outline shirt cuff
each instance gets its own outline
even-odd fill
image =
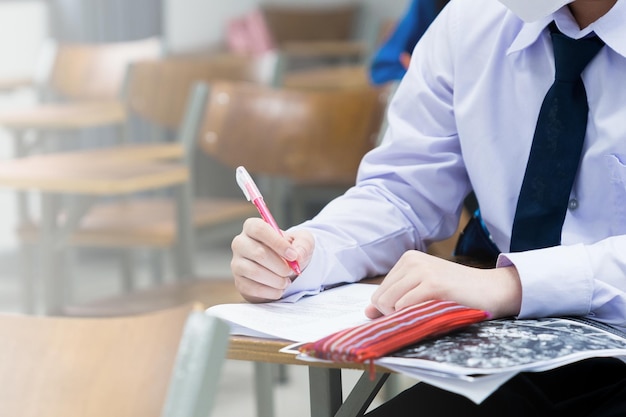
[[[558,246],[544,249],[522,252],[501,254],[498,259],[496,267],[515,266],[519,274],[522,288],[522,300],[519,318],[529,318],[563,316],[584,316],[590,312],[593,292],[593,274],[584,244],[568,246]]]

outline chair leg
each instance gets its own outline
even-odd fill
[[[57,273],[60,278],[64,291],[62,295],[62,299],[63,305],[65,305],[75,301],[75,282],[73,273],[77,264],[76,259],[76,249],[71,247],[64,247],[58,251]]]
[[[23,313],[28,314],[36,314],[36,292],[34,263],[34,255],[35,249],[32,244],[22,243],[20,250],[20,271],[19,276],[21,287],[21,308]]]
[[[162,249],[154,249],[149,251],[149,268],[151,272],[151,276],[154,284],[159,285],[164,283],[164,271],[166,270],[165,263],[165,259],[167,255],[166,251]]]
[[[127,249],[120,251],[120,266],[121,272],[122,288],[124,292],[129,292],[133,290],[135,286],[135,280],[133,252]]]
[[[191,216],[192,198],[192,194],[190,184],[184,184],[175,188],[177,236],[177,241],[174,246],[175,254],[175,260],[174,264],[176,272],[177,279],[191,279],[195,274],[194,256],[195,252],[195,238]]]

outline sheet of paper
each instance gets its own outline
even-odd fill
[[[210,307],[206,312],[226,320],[231,326],[231,334],[276,338],[298,342],[313,341],[340,330],[358,325],[368,321],[364,313],[365,308],[370,302],[371,296],[378,286],[369,284],[350,284],[327,290],[317,295],[303,298],[294,303],[286,303],[278,302],[259,304],[240,303],[236,304],[223,304]]]
[[[486,375],[470,379],[452,377],[444,375],[440,376],[433,372],[417,368],[394,365],[387,368],[405,375],[415,378],[420,381],[425,382],[438,387],[464,396],[476,403],[479,404],[504,383],[517,374],[517,372],[507,372],[496,374]]]

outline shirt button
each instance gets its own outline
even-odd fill
[[[579,204],[578,200],[575,198],[573,198],[569,200],[568,205],[568,209],[571,210],[575,210],[578,208]]]

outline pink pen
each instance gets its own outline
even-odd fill
[[[236,170],[236,180],[239,186],[242,190],[247,200],[252,202],[257,208],[264,221],[267,223],[282,236],[282,232],[265,203],[262,195],[252,178],[243,166],[239,166]],[[285,260],[297,275],[301,275],[301,270],[297,261],[291,261]]]

